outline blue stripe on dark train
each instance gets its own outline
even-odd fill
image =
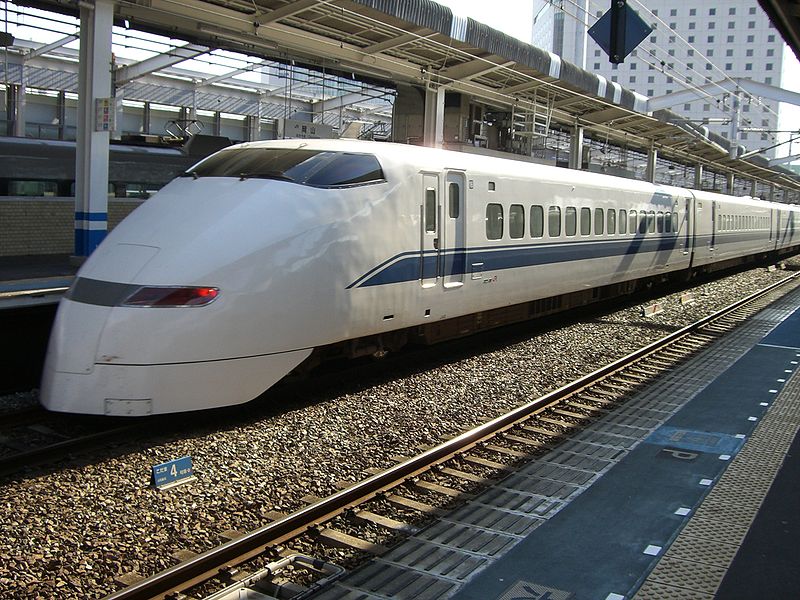
[[[468,274],[475,263],[483,263],[480,270],[484,272],[599,258],[668,251],[673,250],[681,240],[674,236],[655,238],[638,237],[633,239],[512,246],[473,248],[444,252],[444,261],[447,274]],[[421,271],[420,252],[399,254],[383,263],[384,268],[361,277],[346,287],[365,287],[419,280]],[[435,251],[427,251],[424,255],[426,273],[436,273],[436,261],[441,258]]]

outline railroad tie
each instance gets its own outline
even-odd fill
[[[354,549],[378,556],[385,554],[388,550],[387,546],[367,541],[334,529],[326,528],[316,532],[314,539],[324,544],[334,547],[348,549]]]
[[[449,511],[444,510],[431,505],[396,494],[391,494],[383,498],[389,503],[399,507],[411,509],[430,515],[440,517],[446,515]]]

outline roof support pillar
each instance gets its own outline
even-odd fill
[[[703,173],[704,169],[702,164],[699,163],[695,165],[694,172],[694,189],[698,190],[702,190]]]
[[[117,140],[121,140],[122,136],[122,126],[124,114],[124,109],[123,105],[124,97],[124,91],[120,88],[115,91],[115,101],[112,108],[115,112],[115,120],[116,126],[114,130],[110,132],[111,139]]]
[[[769,187],[769,201],[774,201],[775,199],[775,188],[774,184],[770,184]]]
[[[112,89],[112,46],[113,2],[109,0],[96,0],[93,7],[87,4],[80,7],[80,63],[78,91],[79,95],[76,164],[75,217],[75,255],[78,260],[88,257],[107,234],[109,141],[110,115],[102,113],[99,101],[110,100]],[[105,110],[110,108],[106,102]]]
[[[750,195],[751,197],[755,197],[757,193],[757,182],[754,178],[752,181],[751,179]]]
[[[58,93],[57,102],[57,108],[58,134],[58,140],[65,140],[66,128],[66,92],[62,90]]]
[[[220,111],[215,111],[213,118],[212,131],[212,135],[219,136],[221,135],[222,125],[222,120]]]
[[[425,108],[424,121],[423,142],[425,146],[441,148],[443,143],[444,127],[444,117],[445,89],[442,85],[434,89],[425,88]]]
[[[583,127],[576,123],[572,130],[570,142],[569,168],[572,169],[580,170],[582,166],[582,155],[584,143],[584,127]]]
[[[143,134],[151,134],[151,102],[145,102],[142,109],[142,117],[141,130]]]
[[[651,145],[647,157],[647,162],[645,176],[646,181],[653,183],[655,182],[656,167],[658,152],[655,146],[655,142],[651,141]]]
[[[14,86],[14,97],[13,130],[13,135],[19,137],[25,137],[26,133],[26,81],[23,65],[22,72],[22,81],[20,85]]]
[[[733,172],[729,172],[726,177],[726,192],[730,195],[734,195],[734,190],[735,180]]]

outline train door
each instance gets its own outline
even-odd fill
[[[692,232],[691,231],[694,220],[692,213],[692,198],[685,198],[684,215],[681,224],[683,231],[678,233],[684,235],[683,254],[685,255],[689,255],[693,248]]]
[[[421,241],[420,264],[420,280],[423,287],[430,287],[435,286],[440,275],[440,232],[439,179],[437,174],[423,174],[422,204],[420,205],[421,215]]]
[[[442,263],[443,284],[446,289],[458,288],[463,285],[466,258],[465,229],[465,176],[463,172],[455,171],[448,171],[446,175],[446,188],[444,213],[442,217],[442,231],[443,237],[440,252]]]
[[[712,200],[711,205],[711,212],[712,210],[711,219],[711,237],[709,249],[712,256],[714,252],[716,243],[717,224],[718,204],[716,200]]]

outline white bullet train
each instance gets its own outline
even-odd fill
[[[47,354],[41,394],[44,407],[60,412],[137,416],[204,409],[249,402],[294,370],[328,357],[380,354],[415,339],[430,343],[630,291],[639,283],[798,251],[798,208],[745,197],[733,197],[505,159],[395,144],[334,140],[241,143],[215,153],[163,188],[114,229],[83,266],[59,307]]]

